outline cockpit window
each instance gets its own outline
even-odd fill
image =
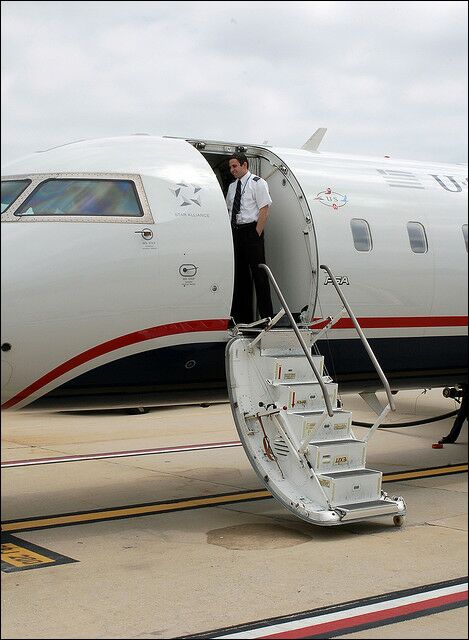
[[[21,180],[1,180],[1,213],[4,213],[8,208],[18,197],[27,187],[32,181],[28,179],[23,179]]]
[[[67,216],[106,216],[137,217],[144,216],[140,205],[134,183],[129,180],[83,179],[50,179],[40,183],[14,214],[20,216],[54,216],[58,215]]]

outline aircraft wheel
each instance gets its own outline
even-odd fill
[[[395,515],[393,518],[393,522],[396,527],[402,527],[405,519],[403,515]]]

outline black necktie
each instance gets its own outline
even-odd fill
[[[242,180],[238,179],[237,184],[236,191],[233,203],[232,210],[231,221],[232,227],[235,227],[237,222],[237,215],[240,211],[241,195],[241,181]]]

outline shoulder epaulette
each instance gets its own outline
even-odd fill
[[[253,176],[253,181],[257,181],[256,182],[260,180],[261,178],[259,176],[255,176],[254,178]]]

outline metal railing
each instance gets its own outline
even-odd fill
[[[351,308],[346,299],[329,267],[325,265],[320,265],[320,268],[326,271],[330,278],[359,336],[366,350],[383,385],[388,399],[389,405],[392,411],[396,410],[389,383],[384,373],[381,368],[377,359],[362,330]]]
[[[303,338],[284,297],[274,277],[272,272],[268,266],[264,264],[259,264],[259,268],[265,269],[271,283],[275,290],[284,310],[290,321],[292,327],[304,352],[307,359],[317,379],[322,391],[328,414],[331,418],[334,415],[330,399],[324,382],[315,365],[311,354]],[[270,323],[269,328],[271,328],[276,320],[285,314],[280,313],[275,316],[274,320]]]

